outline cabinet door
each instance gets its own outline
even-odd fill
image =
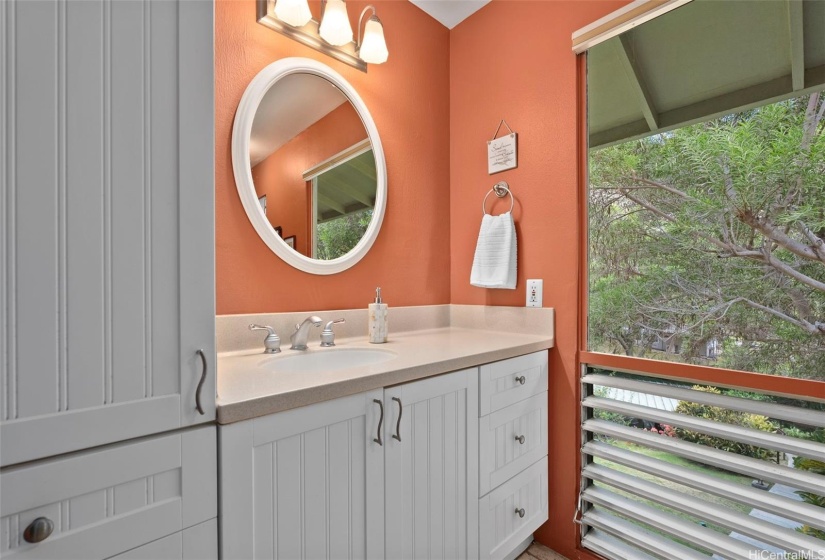
[[[386,411],[385,436],[386,557],[392,559],[442,558],[447,559],[478,558],[478,369],[469,369],[386,389],[384,405]]]
[[[218,553],[217,536],[218,530],[217,517],[201,524],[157,540],[113,557],[112,560],[218,560]]]
[[[213,8],[211,0],[74,2],[69,0],[9,1],[0,3],[0,131],[0,349],[0,465],[4,466],[153,433],[214,419],[213,61]],[[203,370],[197,350],[202,348],[209,370],[200,394],[204,415],[196,412],[195,393]]]
[[[383,391],[377,390],[219,427],[221,498],[221,557],[227,559],[277,559],[292,560],[308,558],[382,558],[384,539],[384,441],[376,442],[383,415],[380,407]]]

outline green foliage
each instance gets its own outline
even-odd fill
[[[372,210],[366,210],[345,215],[317,225],[317,250],[316,255],[318,259],[329,260],[337,258],[344,255],[354,248],[363,236],[372,218]]]
[[[765,416],[738,411],[686,401],[680,401],[676,408],[676,412],[683,414],[716,422],[744,427],[767,432],[772,432],[776,430],[776,426]],[[685,441],[702,444],[713,448],[760,459],[770,459],[774,457],[774,451],[701,433],[677,427],[675,432],[679,438]],[[720,390],[714,387],[694,386],[694,390],[710,393],[721,394]]]
[[[654,357],[795,377],[825,379],[825,260],[816,254],[819,243],[825,243],[825,129],[821,113],[825,97],[813,94],[590,152],[590,250],[589,345],[594,350],[650,357],[652,341],[665,340],[678,349],[678,353],[656,353]],[[721,346],[720,356],[705,356],[708,341]]]
[[[798,469],[816,473],[814,474],[825,475],[825,462],[801,457],[796,457],[794,461],[794,467]],[[825,496],[823,496],[809,492],[798,491],[804,502],[819,507],[825,508]],[[821,530],[806,525],[798,529],[801,532],[814,537],[825,540],[825,533]],[[810,439],[819,443],[825,443],[825,429],[820,428],[811,434]]]

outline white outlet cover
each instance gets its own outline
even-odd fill
[[[528,279],[526,285],[527,289],[526,298],[526,307],[542,307],[543,303],[543,279]]]

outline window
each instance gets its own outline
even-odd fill
[[[580,520],[583,547],[609,558],[770,558],[788,553],[811,559],[825,552],[825,290],[825,3],[810,0],[748,2],[695,0],[618,35],[590,44],[586,54],[588,129],[584,274],[587,279],[582,301],[583,328],[580,337],[582,415]]]

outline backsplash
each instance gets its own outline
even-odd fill
[[[396,333],[451,327],[501,331],[515,333],[554,336],[554,310],[550,308],[494,307],[471,305],[432,305],[428,306],[389,307],[389,341]],[[333,326],[337,339],[360,337],[367,340],[367,308],[360,309],[254,314],[222,315],[216,318],[217,349],[218,353],[263,349],[264,331],[249,331],[248,326],[252,323],[274,327],[281,340],[281,349],[289,348],[289,336],[295,331],[295,325],[311,315],[318,315],[322,320],[322,327],[314,328],[310,335],[310,346],[318,346],[320,332],[326,322],[343,317],[347,322]]]

